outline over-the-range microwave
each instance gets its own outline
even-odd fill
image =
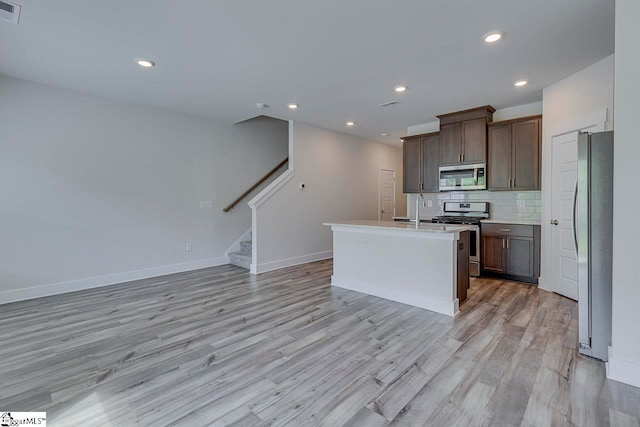
[[[439,191],[445,191],[468,190],[482,190],[486,189],[486,163],[480,163],[478,164],[472,164],[448,166],[441,166],[439,169]]]

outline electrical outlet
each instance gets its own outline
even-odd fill
[[[524,200],[520,199],[522,200],[517,200],[517,207],[522,208],[524,208],[526,204],[525,200]]]
[[[187,243],[185,249],[187,252],[191,252],[192,250],[192,243]]]
[[[427,202],[427,206],[430,207],[434,206],[433,205],[433,201],[432,200],[428,200]]]
[[[200,208],[213,208],[213,201],[211,200],[202,200],[204,201],[200,201]]]

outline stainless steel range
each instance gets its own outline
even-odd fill
[[[470,276],[478,277],[480,274],[480,258],[481,254],[480,250],[481,238],[481,219],[485,219],[489,217],[489,202],[445,202],[443,212],[444,215],[436,217],[432,219],[432,223],[457,224],[463,224],[476,226],[470,232],[470,251],[469,266]]]

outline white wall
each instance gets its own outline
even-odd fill
[[[638,159],[640,159],[640,145],[638,135],[638,119],[640,112],[638,101],[640,97],[640,50],[637,45],[640,38],[640,27],[637,20],[640,15],[640,3],[636,0],[616,0],[616,11],[615,104],[616,124],[614,159],[614,228],[613,251],[613,326],[612,349],[609,360],[609,374],[610,378],[640,387],[640,342],[638,330],[640,323],[640,282],[638,278],[638,253],[637,242],[640,241],[640,227],[632,226],[637,223],[640,210],[640,200],[638,196]]]
[[[497,109],[493,116],[493,122],[499,121],[508,120],[516,118],[529,116],[542,114],[543,106],[542,101],[537,102],[510,107],[501,109]]]
[[[614,54],[544,89],[543,94],[543,130],[554,130],[567,121],[599,111],[604,108],[609,108],[609,128],[613,130],[613,118]]]
[[[225,215],[221,209],[265,173],[287,156],[288,126],[286,122],[273,120],[255,120],[238,126],[85,95],[0,76],[0,300],[4,302],[224,263],[225,250],[251,226],[250,211],[245,203]],[[200,200],[213,200],[214,209],[200,209]],[[187,242],[193,243],[193,252],[185,252]]]
[[[318,128],[295,121],[291,126],[291,142],[293,158],[293,170],[288,181],[263,204],[258,207],[254,216],[254,258],[255,272],[261,272],[332,256],[332,234],[330,228],[322,225],[322,222],[359,219],[377,219],[378,203],[378,167],[393,167],[396,171],[396,199],[399,215],[403,215],[401,192],[402,156],[400,148]],[[305,184],[304,190],[299,189],[300,182]]]
[[[553,183],[551,178],[552,168],[552,136],[585,128],[591,125],[599,125],[603,131],[613,129],[613,106],[614,56],[612,55],[548,87],[543,90],[542,186],[541,268],[540,287],[546,289],[554,289],[550,282],[552,274],[551,221],[551,188],[559,183]]]

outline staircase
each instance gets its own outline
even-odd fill
[[[229,253],[229,263],[233,265],[241,267],[246,269],[250,269],[252,258],[252,241],[242,241],[240,243],[241,251],[237,252],[233,252]]]

